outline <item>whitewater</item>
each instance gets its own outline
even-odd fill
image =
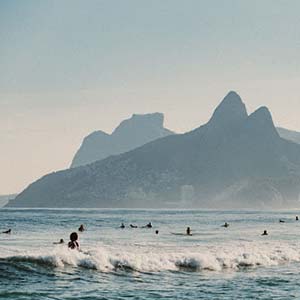
[[[12,228],[12,235],[0,234],[0,299],[170,299],[300,299],[300,238],[300,222],[295,220],[298,211],[227,211],[175,210],[149,210],[35,209],[0,209],[0,231]],[[84,224],[87,230],[79,235],[81,251],[67,249],[70,233],[77,230],[80,224]],[[183,235],[188,225],[192,230],[192,236]],[[150,222],[154,225],[151,229],[141,227]],[[66,244],[55,245],[62,237]],[[268,230],[269,236],[261,236],[264,230]],[[125,229],[118,228],[122,222],[126,225]],[[136,224],[139,228],[130,228],[129,224]],[[221,227],[226,222],[230,224],[228,228]],[[280,223],[280,218],[286,222]]]

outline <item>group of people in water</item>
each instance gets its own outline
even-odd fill
[[[264,230],[262,234],[262,236],[268,236],[268,231],[266,230]],[[285,223],[285,221],[281,219],[279,219],[279,223]],[[296,221],[299,221],[299,217],[297,215],[295,218]]]
[[[70,240],[68,243],[68,248],[73,250],[74,249],[78,250],[80,249],[79,240],[78,242],[79,237],[77,232],[72,232],[70,235]],[[154,227],[150,221],[149,223],[145,225],[140,227],[141,228],[146,228],[150,229]],[[192,235],[192,231],[190,227],[186,227],[186,233],[187,237]],[[82,233],[86,230],[83,224],[81,224],[78,229],[78,232]],[[8,228],[10,229],[0,232],[3,234],[11,234],[12,232],[11,228]],[[55,242],[52,244],[65,244],[64,239],[60,239],[59,242]],[[267,236],[269,231],[265,230],[264,230],[262,234],[261,235],[263,236]],[[128,228],[140,228],[136,225],[130,224]],[[228,228],[229,224],[226,222],[220,227]],[[126,227],[124,223],[121,223],[120,227],[121,229],[125,229]],[[279,223],[285,223],[285,221],[281,219],[279,219]],[[295,220],[299,222],[299,218],[297,215],[295,219]],[[159,234],[159,230],[155,230],[155,234]]]
[[[192,234],[191,228],[189,227],[187,227],[186,230],[186,235],[191,236]],[[142,228],[151,228],[153,227],[151,222],[146,225],[141,227]],[[227,228],[229,227],[229,223],[225,222],[221,227]],[[269,235],[267,230],[264,230],[262,234],[260,235],[265,236]],[[130,224],[129,227],[132,228],[138,228],[138,226]],[[120,229],[121,228],[123,229],[127,227],[123,224],[125,223],[121,223]],[[285,223],[285,221],[281,219],[279,219],[279,223]],[[296,221],[299,221],[299,217],[297,215],[295,218]],[[157,234],[160,232],[157,230],[154,232]]]
[[[143,228],[149,228],[149,229],[153,227],[151,222],[150,222],[144,226],[140,227]],[[121,229],[125,229],[127,227],[123,224],[125,223],[121,223],[120,227]],[[130,224],[129,227],[132,228],[138,228],[138,226],[136,225]]]
[[[77,232],[72,232],[70,235],[70,241],[68,243],[68,248],[71,249],[75,249],[79,250],[78,234]],[[9,229],[1,232],[1,234],[10,234],[12,233],[12,229],[10,227]],[[82,223],[78,229],[79,232],[81,232],[85,231],[85,228],[83,224]],[[65,243],[64,239],[61,239],[57,242],[52,243],[54,244],[63,244]]]
[[[71,249],[75,249],[79,250],[80,246],[79,248],[78,235],[78,233],[76,232],[72,232],[70,235],[70,241],[68,243],[68,248]],[[85,231],[85,228],[83,224],[82,223],[78,229],[78,231],[82,233],[83,232]],[[61,240],[59,242],[55,242],[52,244],[63,244],[65,243],[63,239],[59,239]]]

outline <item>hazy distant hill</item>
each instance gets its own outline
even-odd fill
[[[278,127],[277,130],[280,136],[285,139],[291,141],[296,142],[294,143],[300,144],[300,133],[295,131],[289,130],[282,128]]]
[[[87,136],[84,140],[80,148],[73,159],[71,167],[75,167],[88,164],[105,158],[111,155],[123,153],[145,144],[158,138],[164,137],[174,133],[163,127],[164,115],[161,113],[153,113],[149,114],[139,115],[135,114],[129,119],[122,121],[119,126],[115,129],[111,135],[101,131],[96,131]]]
[[[11,194],[9,195],[0,195],[0,207],[1,207],[5,206],[10,199],[14,199],[16,196],[16,194]]]
[[[264,106],[248,116],[245,106],[236,92],[230,92],[216,109],[208,123],[186,134],[172,135],[156,140],[129,152],[111,157],[85,166],[49,174],[32,184],[8,204],[10,206],[33,207],[176,207],[214,207],[219,208],[242,207],[264,207],[268,208],[297,206],[300,189],[300,145],[281,138],[275,128],[269,110]]]

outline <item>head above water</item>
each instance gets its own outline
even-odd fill
[[[75,232],[74,232],[70,234],[70,240],[73,241],[77,241],[78,239],[78,234]]]

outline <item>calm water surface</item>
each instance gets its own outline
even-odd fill
[[[10,235],[0,234],[0,299],[300,299],[300,222],[295,222],[295,217],[298,212],[218,211],[134,210],[77,210],[1,209],[0,214],[0,232],[10,227],[14,232]],[[81,252],[68,250],[66,245],[56,245],[52,243],[62,238],[67,242],[70,233],[78,228],[80,224],[85,224],[87,230],[79,235]],[[154,228],[120,229],[121,222],[142,226],[151,221]],[[191,227],[194,236],[183,235],[187,226]],[[231,226],[227,229],[220,226],[227,221]],[[269,236],[260,236],[264,229],[269,231]],[[286,223],[279,223],[279,219],[284,219]],[[159,230],[159,234],[155,235],[155,230]]]

